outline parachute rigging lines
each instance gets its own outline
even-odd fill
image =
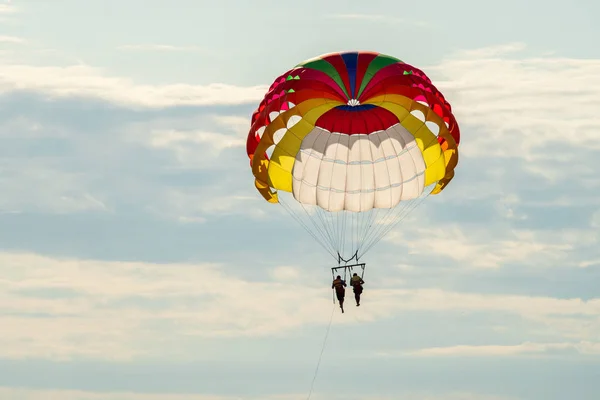
[[[350,212],[346,211],[328,212],[317,206],[305,205],[294,200],[292,196],[286,193],[279,196],[279,202],[282,206],[326,251],[336,262],[350,260],[355,254],[358,260],[363,256],[428,197],[428,193],[424,193],[418,198],[403,202],[393,209],[373,209],[363,212]]]
[[[257,190],[268,202],[281,204],[336,261],[360,258],[430,195],[439,194],[453,178],[458,159],[459,129],[450,105],[422,71],[396,58],[374,52],[346,52],[327,54],[304,62],[284,73],[275,80],[253,114],[247,141],[247,151]]]

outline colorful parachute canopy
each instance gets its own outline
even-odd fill
[[[247,151],[258,191],[269,202],[282,203],[281,191],[294,197],[288,205],[302,206],[316,229],[314,233],[336,259],[345,246],[344,235],[351,236],[351,253],[359,252],[365,241],[386,233],[402,213],[393,211],[427,195],[440,193],[453,178],[458,159],[459,129],[450,105],[422,71],[393,57],[372,52],[344,52],[324,55],[301,63],[276,79],[252,116],[251,126],[247,141]],[[376,223],[375,216],[382,209],[388,219]],[[347,230],[347,219],[356,219],[357,227]],[[377,228],[383,232],[370,237]],[[342,229],[330,224],[342,223]]]

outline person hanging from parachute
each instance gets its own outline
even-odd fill
[[[363,291],[363,289],[362,285],[365,283],[363,279],[356,273],[354,273],[351,279],[351,286],[353,287],[353,291],[355,295],[356,305],[356,306],[360,306],[360,297]]]
[[[350,51],[326,54],[301,62],[275,79],[253,113],[246,143],[246,150],[256,189],[267,202],[280,205],[337,261],[340,269],[353,259],[358,265],[369,250],[430,195],[439,195],[454,178],[459,156],[460,131],[450,104],[423,71],[395,57],[370,51]],[[354,290],[358,307],[362,290],[362,282]],[[341,290],[340,306],[343,310],[343,294]]]
[[[344,304],[345,292],[345,288],[347,285],[345,281],[341,279],[341,278],[340,274],[333,280],[332,285],[332,289],[335,289],[336,294],[342,313],[344,313],[343,302]]]

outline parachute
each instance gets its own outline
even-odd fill
[[[396,58],[379,53],[362,51],[326,54],[303,62],[278,77],[273,83],[253,114],[247,141],[247,151],[257,191],[269,202],[281,204],[316,240],[339,263],[356,259],[357,263],[364,254],[428,196],[440,194],[453,178],[458,161],[459,128],[449,104],[423,71]]]

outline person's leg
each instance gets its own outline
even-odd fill
[[[360,293],[361,292],[357,291],[355,293],[356,306],[359,306],[360,304]]]
[[[341,292],[336,292],[336,294],[341,310],[343,307],[343,294],[342,296]]]

